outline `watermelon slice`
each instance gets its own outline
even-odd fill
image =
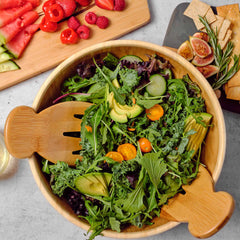
[[[23,4],[27,1],[25,0],[0,0],[0,9],[5,9],[10,8],[21,7],[19,6],[25,5]]]
[[[23,52],[26,47],[36,31],[38,30],[39,26],[39,24],[32,24],[26,27],[20,32],[9,42],[8,42],[5,46],[8,50],[15,58],[19,58],[20,56]]]
[[[34,8],[40,5],[41,0],[26,0],[26,2],[28,2],[32,4],[33,8]]]
[[[22,6],[14,8],[4,9],[5,10],[0,10],[0,27],[2,27],[13,21],[17,18],[21,16],[28,11],[32,10],[33,8],[31,3],[27,3]]]
[[[12,22],[8,24],[1,28],[0,29],[0,43],[1,41],[4,45],[16,36],[16,34],[22,30],[25,27],[33,23],[37,20],[39,16],[37,12],[35,11],[28,11],[20,17],[16,19]]]

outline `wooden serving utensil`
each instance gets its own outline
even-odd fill
[[[162,207],[160,216],[168,220],[180,222],[187,222],[189,231],[192,235],[198,238],[206,238],[211,236],[221,229],[227,222],[230,218],[234,210],[235,202],[232,196],[226,192],[221,191],[216,193],[214,190],[212,177],[210,175],[207,169],[200,165],[198,174],[196,179],[189,185],[184,185],[183,187],[185,194],[178,193],[174,198],[169,200],[167,204]]]
[[[52,162],[62,161],[66,162],[70,165],[74,165],[77,157],[73,152],[80,149],[79,143],[80,139],[81,120],[75,117],[78,115],[83,115],[86,108],[92,104],[84,102],[73,102],[71,101],[57,104],[45,109],[38,114],[31,107],[21,106],[12,110],[7,119],[5,127],[5,140],[8,151],[14,156],[18,158],[25,158],[29,157],[35,152]],[[189,185],[184,185],[185,194],[180,193],[168,201],[168,205],[163,205],[160,216],[171,221],[184,222],[188,222],[189,231],[196,237],[201,238],[209,237],[215,233],[228,221],[234,210],[234,200],[231,195],[225,192],[214,192],[213,185],[213,181],[209,173],[204,167],[200,165],[199,172],[196,179]],[[67,133],[78,131],[78,138],[72,137],[67,137]]]
[[[7,118],[4,131],[6,146],[10,154],[17,158],[28,158],[35,152],[52,162],[57,164],[57,161],[63,161],[73,166],[78,156],[72,153],[76,151],[80,150],[80,139],[81,119],[76,118],[83,115],[86,108],[88,108],[91,104],[86,102],[70,101],[68,102],[59,103],[45,109],[39,113],[36,113],[32,107],[22,106],[17,107],[11,111]],[[74,133],[78,136],[72,137]]]

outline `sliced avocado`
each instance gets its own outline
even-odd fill
[[[112,82],[112,84],[115,86],[113,87],[120,88],[120,85],[117,79],[114,79]]]
[[[190,115],[185,121],[185,125],[184,132],[186,133],[192,129],[196,131],[197,132],[189,136],[189,141],[186,149],[188,150],[186,151],[190,151],[194,150],[192,157],[193,157],[201,145],[205,137],[208,130],[208,127],[211,121],[212,117],[212,115],[208,113],[195,113],[193,117],[193,115]],[[200,116],[201,120],[204,124],[198,123],[196,121],[197,117],[198,119]]]
[[[109,91],[107,95],[107,100],[109,104],[109,107],[112,108],[113,108],[113,107],[114,93],[112,92],[109,93]]]
[[[128,119],[126,114],[120,114],[116,112],[114,108],[112,110],[111,108],[110,115],[111,119],[117,122],[121,123],[125,123],[129,120]]]
[[[140,106],[136,104],[135,104],[132,106],[125,105],[121,105],[114,100],[113,101],[113,109],[119,114],[126,114],[128,118],[133,118],[139,115],[143,110],[144,109]]]
[[[90,173],[78,177],[75,182],[75,185],[76,187],[81,193],[93,196],[109,196],[108,191],[108,187],[112,177],[112,174],[108,173]]]

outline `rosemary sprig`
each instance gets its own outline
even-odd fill
[[[216,34],[213,30],[208,23],[208,21],[204,18],[200,16],[199,15],[199,19],[205,27],[207,33],[209,37],[209,42],[213,50],[214,54],[215,63],[219,68],[219,72],[216,76],[215,80],[212,84],[213,89],[217,89],[219,88],[226,83],[237,73],[240,68],[239,63],[240,58],[240,54],[238,55],[234,55],[233,57],[233,61],[234,61],[233,65],[229,70],[229,65],[233,51],[234,45],[231,41],[229,41],[224,51],[222,50],[220,45],[218,42],[217,37],[217,33],[218,29],[216,29]]]

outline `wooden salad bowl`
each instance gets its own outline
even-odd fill
[[[198,84],[202,91],[202,94],[206,102],[207,112],[213,115],[213,125],[210,129],[207,136],[205,145],[202,152],[201,161],[205,164],[213,179],[214,183],[218,180],[224,161],[226,145],[226,136],[224,119],[221,107],[215,94],[208,82],[194,66],[176,53],[169,49],[153,44],[145,42],[132,40],[116,40],[98,44],[79,51],[63,62],[56,68],[53,71],[42,86],[37,95],[32,106],[35,111],[38,112],[52,105],[52,101],[60,95],[61,84],[65,79],[74,74],[77,65],[83,60],[87,60],[110,52],[119,57],[126,55],[136,55],[146,60],[148,59],[147,55],[157,54],[170,61],[173,67],[173,71],[176,78],[182,78],[183,75],[188,74],[192,80]],[[58,197],[52,193],[50,186],[41,169],[41,161],[38,155],[36,153],[28,160],[35,180],[43,194],[52,206],[62,215],[72,223],[86,230],[90,229],[88,223],[78,218],[67,204]],[[146,237],[164,232],[178,225],[178,222],[168,221],[160,217],[153,218],[154,225],[139,228],[132,226],[126,228],[120,233],[110,230],[106,230],[102,232],[104,236],[115,238],[137,238]]]

